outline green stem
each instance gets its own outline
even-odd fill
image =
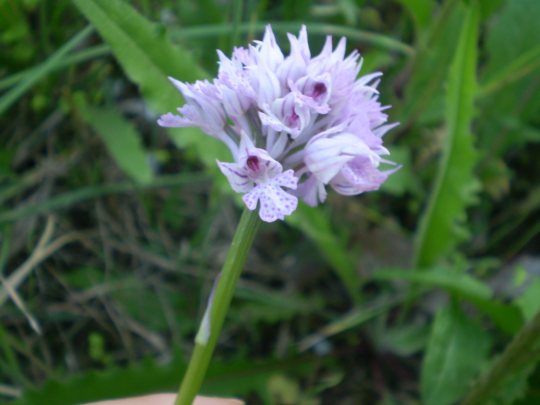
[[[460,405],[484,405],[488,403],[490,398],[503,387],[505,382],[514,377],[521,371],[534,366],[538,360],[540,355],[540,312],[538,312],[535,317],[522,328],[513,339],[499,358],[495,361],[491,367],[474,386]]]
[[[195,348],[191,358],[174,405],[191,405],[201,386],[203,381],[234,293],[236,284],[244,265],[249,250],[253,241],[260,222],[257,211],[251,211],[246,208],[242,215],[232,242],[226,259],[214,290],[213,297],[210,301],[209,306],[210,315],[209,322],[209,331],[203,318],[196,340]]]
[[[353,40],[364,42],[383,49],[409,56],[413,56],[415,52],[414,48],[391,37],[375,33],[337,25],[322,23],[308,23],[308,29],[311,34],[316,34],[340,36],[345,36]],[[240,23],[235,29],[231,24],[215,24],[201,25],[174,30],[171,30],[170,33],[173,39],[188,38],[202,38],[212,36],[227,34],[236,29],[241,33],[249,33],[255,28],[257,32],[263,32],[267,24],[272,25],[274,32],[282,32],[284,33],[298,30],[301,24],[298,22],[275,22],[267,21],[254,24],[251,22]]]

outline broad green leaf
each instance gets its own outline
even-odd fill
[[[473,105],[476,89],[476,73],[479,14],[477,2],[471,1],[461,32],[457,48],[449,73],[446,103],[446,137],[436,179],[427,207],[420,221],[420,226],[416,239],[414,267],[429,267],[448,254],[461,242],[469,236],[464,224],[466,219],[466,209],[474,200],[474,195],[478,185],[472,171],[478,158],[473,146],[473,138],[470,133],[470,127],[473,116]]]
[[[403,269],[383,269],[378,271],[373,274],[373,278],[379,280],[405,280],[429,288],[440,288],[458,297],[463,298],[469,301],[485,314],[503,331],[511,335],[515,333],[523,323],[523,319],[517,307],[513,305],[502,303],[494,299],[492,290],[486,284],[470,275],[443,268],[431,268],[433,269],[415,271]]]
[[[141,143],[140,136],[135,129],[121,114],[114,110],[102,108],[102,109],[87,107],[82,111],[84,117],[87,122],[96,132],[105,144],[107,149],[118,165],[124,172],[134,180],[140,183],[149,183],[153,178],[153,173],[148,161],[145,149]]]
[[[491,364],[482,377],[471,389],[469,393],[462,403],[464,405],[489,404],[503,405],[512,404],[518,399],[525,395],[529,378],[540,362],[540,312],[538,312],[516,335],[503,351]]]
[[[540,278],[535,278],[526,288],[524,292],[521,296],[517,298],[516,302],[522,312],[525,319],[530,321],[534,316],[534,315],[540,311]]]
[[[407,10],[412,16],[414,20],[416,26],[417,34],[428,25],[431,19],[433,13],[433,9],[436,3],[430,0],[400,0],[400,2]]]
[[[498,327],[504,332],[509,335],[514,335],[524,323],[524,319],[518,307],[514,304],[509,304],[501,302],[492,298],[490,299],[482,299],[475,297],[468,297],[467,299],[475,305],[480,310],[489,317],[494,323]]]
[[[377,329],[373,336],[373,339],[380,348],[385,351],[390,351],[399,355],[400,356],[410,356],[418,353],[426,347],[430,331],[428,325],[412,323],[410,324],[404,324],[393,327],[393,326],[384,325],[384,327]]]
[[[406,192],[417,193],[419,188],[418,176],[414,171],[411,156],[411,152],[408,148],[396,146],[392,146],[392,160],[403,167],[387,179],[381,187],[382,191],[398,196],[403,196]]]
[[[479,325],[467,318],[457,306],[453,305],[439,310],[436,315],[421,371],[421,394],[425,405],[448,405],[460,398],[484,365],[487,358],[490,342],[489,335]]]
[[[75,4],[96,28],[102,37],[110,46],[113,53],[129,78],[138,85],[147,102],[158,112],[173,111],[181,102],[181,97],[179,93],[169,82],[167,77],[171,76],[184,81],[193,81],[204,78],[208,75],[197,65],[189,53],[174,45],[169,41],[161,27],[148,21],[126,2],[119,0],[75,0]]]
[[[501,71],[507,69],[508,64],[513,64],[517,59],[538,47],[540,39],[540,24],[538,24],[538,16],[540,12],[540,3],[536,0],[513,0],[505,2],[502,8],[492,20],[486,38],[486,47],[489,53],[489,58],[485,67],[485,76],[492,77]]]
[[[533,374],[529,378],[529,386],[527,390],[524,394],[522,398],[516,402],[513,403],[513,405],[527,405],[540,404],[540,390],[537,388],[540,387],[540,367],[536,367]]]
[[[537,96],[540,84],[536,79],[540,73],[540,24],[538,24],[538,16],[540,12],[540,3],[536,0],[513,0],[506,2],[496,15],[491,19],[486,31],[485,39],[486,63],[482,72],[483,85],[481,89],[482,100],[485,104],[481,128],[488,147],[500,156],[510,149],[515,151],[515,145],[524,141],[523,137],[524,133],[520,130],[500,131],[500,127],[510,118],[517,119],[524,125],[533,124],[537,122],[540,100]]]
[[[442,288],[454,294],[467,298],[474,298],[482,300],[489,300],[492,296],[492,292],[490,288],[480,281],[467,274],[461,273],[457,273],[452,270],[441,268],[434,268],[423,271],[413,271],[401,269],[391,270],[380,270],[373,273],[373,278],[380,280],[406,280],[433,288]]]
[[[186,128],[172,128],[168,130],[170,136],[176,146],[181,149],[185,149],[193,151],[197,160],[201,162],[208,168],[213,168],[215,173],[221,173],[216,164],[216,160],[230,161],[230,152],[222,142],[203,133],[201,129],[192,127]],[[226,179],[223,175],[218,174],[218,178],[223,180],[226,184]]]
[[[185,363],[178,358],[166,366],[158,365],[154,361],[148,360],[121,369],[114,367],[101,372],[93,371],[60,380],[50,380],[42,386],[25,390],[22,396],[12,405],[71,405],[115,398],[119,398],[159,392],[175,392],[180,378],[185,369]],[[217,361],[212,363],[203,387],[203,392],[217,396],[246,396],[251,393],[265,396],[268,382],[276,373],[280,373],[284,370],[301,375],[307,375],[322,361],[316,358],[314,362],[306,357],[297,356],[282,360],[274,360],[263,362],[257,362],[252,359],[246,360],[240,359],[223,362]]]

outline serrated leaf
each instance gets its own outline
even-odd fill
[[[459,399],[479,372],[487,359],[490,342],[489,335],[478,325],[467,318],[457,306],[451,306],[439,310],[436,315],[421,372],[421,392],[423,400],[426,405],[445,405],[450,404]]]
[[[120,398],[159,392],[173,392],[177,389],[178,377],[184,372],[186,365],[182,360],[176,360],[164,367],[151,360],[146,360],[137,364],[122,368],[112,368],[102,372],[92,371],[60,380],[49,381],[42,386],[26,390],[21,397],[12,405],[41,405],[45,404],[64,405],[70,405],[115,398]],[[202,392],[207,394],[227,396],[245,396],[251,393],[265,394],[269,379],[275,374],[285,370],[301,375],[308,375],[315,366],[315,362],[302,356],[296,356],[282,360],[273,360],[262,362],[240,359],[223,362],[215,361],[210,367]],[[320,359],[315,360],[320,363]]]
[[[447,130],[443,152],[433,190],[427,207],[420,221],[420,227],[416,238],[414,267],[429,267],[448,254],[469,235],[464,225],[466,220],[466,209],[473,202],[478,183],[473,174],[473,169],[478,157],[473,146],[473,138],[470,133],[470,127],[473,116],[473,105],[476,89],[477,42],[478,38],[479,13],[477,3],[471,0],[466,18],[463,24],[458,44],[449,73],[446,106],[446,124]]]
[[[139,135],[133,126],[119,113],[111,109],[103,109],[86,107],[83,111],[83,115],[88,124],[94,129],[106,146],[109,152],[119,167],[129,176],[134,180],[140,183],[149,183],[154,177]]]

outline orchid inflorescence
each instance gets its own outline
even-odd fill
[[[353,195],[376,190],[399,167],[382,157],[390,153],[383,145],[382,136],[397,124],[385,124],[388,118],[378,99],[377,87],[381,73],[373,73],[357,78],[363,61],[356,50],[345,58],[346,40],[342,38],[334,51],[330,35],[320,54],[312,58],[308,44],[306,26],[302,27],[298,37],[288,34],[291,47],[290,55],[285,57],[277,44],[271,27],[267,26],[263,39],[246,48],[235,48],[230,60],[219,49],[219,76],[211,82],[206,80],[188,84],[170,78],[175,87],[183,94],[186,104],[177,110],[181,115],[167,113],[157,121],[163,127],[199,127],[209,135],[221,140],[230,150],[234,159],[233,163],[217,162],[235,192],[243,193],[244,204],[252,211],[260,204],[259,217],[269,223],[295,212],[299,197],[313,207],[327,198],[327,184],[340,194]],[[379,169],[381,163],[395,166],[383,171]]]

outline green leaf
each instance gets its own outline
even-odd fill
[[[436,3],[430,0],[400,0],[400,2],[407,10],[413,17],[416,27],[418,33],[423,29],[426,28],[430,21],[433,13],[433,9]]]
[[[532,319],[536,313],[540,311],[540,278],[535,278],[527,287],[523,294],[517,298],[516,302],[521,310],[524,317],[527,321]]]
[[[298,315],[305,315],[315,313],[319,313],[324,307],[324,303],[319,295],[308,296],[290,292],[278,291],[261,288],[242,286],[238,286],[235,291],[235,297],[238,301],[235,310],[230,312],[229,317],[234,318],[240,323],[244,325],[249,324],[254,324],[258,321],[271,323],[275,323],[279,321],[288,320]]]
[[[154,177],[147,158],[146,152],[141,143],[140,136],[132,125],[118,112],[112,109],[102,109],[87,107],[82,110],[83,116],[87,122],[96,132],[105,144],[107,149],[121,169],[134,180],[140,183],[149,183]]]
[[[503,6],[490,22],[485,37],[486,63],[482,73],[483,83],[482,92],[483,100],[486,104],[485,113],[487,119],[482,128],[492,121],[511,116],[517,117],[521,120],[532,123],[536,122],[540,105],[540,98],[535,96],[538,92],[539,83],[535,80],[540,72],[540,25],[537,17],[540,12],[540,3],[536,0],[515,0],[504,2]],[[493,137],[493,131],[500,131],[497,121],[494,127],[487,127],[484,131],[490,148],[505,140],[514,151],[514,144],[508,141],[521,138],[520,132],[515,132],[504,137]]]
[[[448,254],[462,241],[468,237],[468,233],[464,226],[466,219],[466,209],[473,201],[478,184],[473,175],[473,169],[478,157],[473,147],[473,139],[469,131],[473,115],[473,105],[476,89],[476,73],[479,14],[476,2],[472,1],[462,28],[456,52],[450,68],[446,104],[446,138],[435,184],[426,210],[421,218],[419,231],[416,238],[414,267],[429,267]]]
[[[455,402],[466,390],[471,382],[477,375],[486,361],[490,344],[489,335],[481,327],[471,320],[467,319],[460,309],[455,305],[439,310],[435,318],[426,354],[422,365],[421,376],[421,392],[423,400],[426,405],[446,405]]]
[[[458,273],[453,270],[441,268],[434,268],[429,270],[415,271],[400,269],[379,270],[373,273],[373,278],[379,280],[406,280],[433,288],[442,288],[449,292],[465,298],[473,298],[483,300],[489,300],[492,296],[492,292],[490,288],[480,281],[464,273]]]
[[[540,12],[540,3],[536,0],[514,0],[505,2],[503,7],[494,18],[486,37],[486,47],[489,53],[489,58],[485,67],[485,73],[488,77],[496,75],[499,72],[504,70],[517,59],[538,47],[540,39],[540,26],[538,23],[538,16]]]
[[[402,196],[407,192],[415,193],[418,192],[419,186],[417,174],[413,170],[413,166],[410,149],[404,147],[394,146],[392,148],[392,160],[403,167],[388,178],[381,187],[381,190],[393,195]]]
[[[461,404],[465,405],[475,405],[492,404],[501,405],[512,404],[525,394],[529,378],[540,360],[540,311],[525,325],[519,331],[501,354],[491,363],[489,368],[472,388]]]
[[[394,327],[390,326],[387,326],[377,329],[373,336],[373,340],[382,350],[392,352],[397,354],[400,356],[411,356],[426,348],[430,330],[428,326],[423,324],[405,324]]]
[[[432,268],[427,270],[385,269],[379,270],[373,274],[373,278],[377,280],[405,280],[430,288],[440,288],[458,297],[463,298],[474,304],[478,309],[491,318],[492,321],[503,331],[509,334],[513,334],[523,325],[523,319],[518,309],[515,305],[510,305],[499,302],[493,298],[493,293],[490,287],[470,275],[443,268]]]
[[[109,44],[114,55],[130,79],[138,85],[147,102],[158,112],[173,111],[181,103],[181,94],[166,80],[169,75],[184,81],[192,81],[203,78],[207,75],[195,62],[189,53],[172,44],[165,35],[161,27],[148,21],[136,11],[126,2],[119,0],[75,0],[75,4],[97,29],[105,41]]]
[[[301,351],[305,350],[330,337],[348,330],[356,328],[378,316],[379,316],[406,300],[403,296],[394,297],[383,295],[379,301],[368,306],[361,306],[357,307],[348,313],[329,323],[323,327],[317,332],[305,338],[298,344]]]
[[[184,128],[172,128],[168,130],[170,136],[174,143],[178,148],[192,150],[199,161],[209,168],[215,168],[215,173],[220,173],[216,163],[216,159],[225,161],[230,160],[230,152],[224,144],[224,143],[203,133],[201,129],[193,127],[188,127]],[[220,175],[220,178],[226,179],[224,176]]]
[[[41,405],[45,404],[64,405],[78,404],[114,398],[119,398],[159,392],[175,391],[179,378],[185,370],[185,365],[183,361],[177,359],[166,366],[161,366],[150,360],[146,360],[137,364],[122,369],[114,367],[102,372],[92,371],[60,380],[53,380],[46,383],[42,386],[26,390],[21,397],[12,405]],[[251,393],[264,394],[267,389],[268,381],[276,374],[284,370],[302,375],[308,375],[321,360],[313,361],[303,356],[296,356],[282,360],[273,360],[265,362],[257,362],[252,359],[246,360],[240,359],[223,362],[215,361],[210,368],[207,378],[203,387],[203,392],[207,394],[227,396],[246,396]]]

